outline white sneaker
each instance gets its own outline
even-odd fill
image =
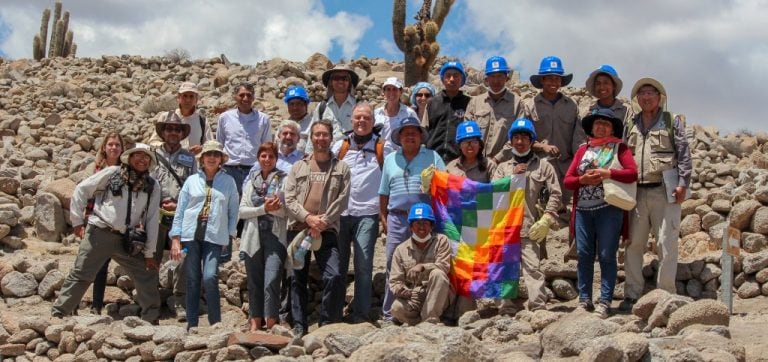
[[[607,303],[603,302],[600,302],[595,306],[594,310],[594,314],[597,316],[602,319],[606,319],[608,317],[610,312],[610,308]]]

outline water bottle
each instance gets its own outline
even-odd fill
[[[183,265],[184,261],[185,258],[188,252],[188,248],[184,246],[181,250],[181,256],[179,260],[178,261],[171,259],[168,261],[171,270],[176,271],[179,267]]]
[[[297,269],[303,268],[304,264],[304,260],[307,252],[311,247],[312,242],[313,238],[308,233],[298,247],[294,253],[294,265],[301,266]]]
[[[279,185],[277,179],[273,177],[268,187],[267,194],[268,195],[276,195],[278,190]]]

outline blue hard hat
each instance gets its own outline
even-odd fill
[[[481,130],[479,126],[475,121],[471,120],[467,120],[462,122],[457,126],[455,140],[458,145],[462,140],[470,138],[478,138],[482,141],[483,136]]]
[[[428,220],[435,224],[435,220],[436,221],[432,207],[429,204],[420,202],[413,205],[410,209],[408,217],[408,222],[410,223],[416,220]]]
[[[556,56],[547,56],[541,60],[538,74],[530,75],[530,80],[533,86],[540,89],[542,88],[541,77],[549,75],[559,75],[562,79],[562,86],[567,86],[572,80],[574,74],[565,74],[561,59]]]
[[[493,73],[501,72],[509,74],[510,70],[508,67],[506,59],[500,56],[492,56],[486,60],[485,69],[485,75],[489,75]]]
[[[601,74],[605,74],[610,77],[614,84],[614,97],[618,95],[621,91],[623,86],[623,81],[619,78],[618,73],[611,65],[604,64],[590,74],[586,82],[586,88],[590,94],[596,97],[594,83],[597,76]]]
[[[450,69],[454,69],[458,71],[462,74],[462,81],[461,85],[463,86],[465,84],[466,80],[466,73],[463,66],[460,62],[456,61],[450,61],[445,63],[441,66],[441,68],[439,74],[440,75],[440,79],[442,80],[445,72]]]
[[[304,100],[308,104],[310,103],[310,99],[307,92],[303,87],[297,86],[292,86],[287,89],[284,97],[284,101],[286,104],[293,99],[298,98]]]
[[[508,139],[511,140],[514,134],[519,133],[525,133],[529,134],[531,138],[531,142],[535,142],[537,139],[537,135],[532,121],[526,118],[520,118],[513,121],[512,126],[509,130],[508,135]]]

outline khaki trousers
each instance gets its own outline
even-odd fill
[[[452,294],[450,282],[447,274],[438,269],[433,269],[430,273],[426,284],[420,287],[422,291],[417,299],[405,299],[396,297],[392,305],[392,316],[401,322],[413,325],[430,318],[435,318],[439,319],[452,300]]]
[[[133,281],[137,292],[137,301],[141,308],[141,318],[147,321],[153,322],[159,319],[160,302],[158,272],[154,270],[146,270],[143,255],[133,257],[128,255],[123,246],[122,236],[108,230],[88,225],[73,268],[65,280],[58,297],[51,309],[64,315],[71,315],[76,308],[101,267],[110,258],[125,268]]]
[[[625,290],[625,297],[634,299],[638,299],[642,294],[644,287],[644,280],[642,272],[643,260],[650,232],[656,235],[660,263],[657,278],[657,287],[674,294],[676,290],[675,282],[677,267],[679,234],[681,217],[681,205],[667,202],[664,185],[652,188],[637,188],[637,207],[629,213],[630,223],[630,241],[625,252],[625,273],[626,277]]]

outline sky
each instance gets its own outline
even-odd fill
[[[669,95],[669,110],[686,114],[689,123],[716,126],[722,131],[762,130],[763,89],[768,80],[768,32],[765,25],[768,14],[768,0],[691,0],[630,2],[529,0],[456,0],[438,36],[442,55],[456,58],[473,67],[483,68],[485,59],[493,55],[504,55],[523,81],[537,72],[540,59],[551,54],[561,57],[567,72],[575,74],[572,85],[583,86],[590,72],[603,64],[612,64],[617,70],[625,85],[620,95],[628,97],[635,80],[648,75],[662,81]],[[249,64],[276,57],[302,61],[317,51],[335,61],[363,56],[401,61],[403,56],[392,40],[392,2],[381,0],[232,0],[228,1],[188,0],[184,2],[161,0],[63,0],[64,9],[71,12],[70,28],[74,31],[78,56],[99,57],[104,54],[161,55],[174,48],[187,49],[193,58],[213,57],[224,53],[232,61]],[[31,42],[40,25],[40,14],[45,7],[53,8],[53,0],[4,0],[0,12],[0,55],[12,59],[31,57]],[[422,2],[409,0],[406,22],[411,22]]]

